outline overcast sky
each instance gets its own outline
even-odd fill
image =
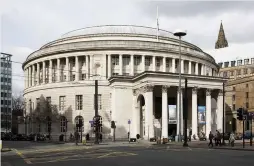
[[[1,30],[1,47],[2,52],[7,52],[14,55],[12,60],[20,62],[23,62],[30,53],[36,50],[44,44],[58,38],[63,34],[74,29],[97,25],[120,24],[129,24],[156,27],[156,6],[159,5],[159,20],[160,28],[166,30],[173,31],[178,28],[186,29],[188,33],[184,40],[188,41],[198,46],[206,52],[210,53],[216,60],[217,62],[231,60],[237,58],[254,57],[254,9],[254,2],[196,2],[148,1],[133,1],[129,0],[124,2],[106,0],[97,1],[75,0],[7,0],[0,0],[1,6],[0,8],[1,14],[0,26]],[[24,86],[23,75],[20,64],[13,64],[13,91],[16,93],[22,91]],[[217,38],[221,20],[222,20],[227,39],[229,44],[228,48],[216,50],[214,49]]]

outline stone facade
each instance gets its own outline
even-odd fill
[[[108,26],[100,28],[96,27],[77,33],[71,33],[65,37],[47,44],[37,51],[29,55],[23,67],[26,76],[25,81],[25,85],[24,96],[28,104],[26,108],[28,113],[36,110],[36,102],[43,97],[50,101],[51,105],[56,106],[58,116],[54,124],[54,130],[52,129],[52,135],[58,135],[65,132],[66,136],[75,131],[75,124],[77,121],[77,117],[82,117],[84,124],[83,133],[93,133],[89,123],[92,119],[94,115],[94,80],[97,79],[99,83],[99,113],[102,118],[103,124],[102,132],[105,138],[112,136],[110,129],[110,124],[111,120],[116,121],[116,138],[126,138],[130,128],[130,134],[132,138],[141,133],[143,138],[147,139],[158,135],[155,124],[162,115],[162,132],[164,137],[167,137],[169,132],[168,126],[168,101],[179,106],[176,90],[179,82],[178,73],[181,72],[183,79],[188,78],[188,87],[198,89],[193,95],[198,99],[193,103],[189,100],[189,108],[197,110],[197,104],[203,104],[208,108],[206,133],[212,130],[212,120],[215,122],[218,128],[222,129],[221,121],[223,104],[212,106],[211,99],[218,100],[218,91],[222,89],[222,82],[226,80],[218,77],[218,66],[213,58],[196,46],[186,42],[182,41],[182,61],[179,62],[179,41],[175,39],[171,32],[163,31],[157,42],[153,28],[130,26]],[[189,114],[189,128],[194,125],[193,130],[195,135],[199,134],[196,113],[192,113],[195,117],[191,118],[191,114]],[[38,129],[38,124],[35,120],[35,127],[31,127],[29,132],[47,132]],[[66,118],[68,122],[67,132],[62,130],[62,121]],[[182,111],[178,110],[178,122],[184,122],[180,116]],[[199,99],[208,88],[210,93]],[[211,118],[211,114],[220,116],[217,119]],[[181,63],[183,68],[179,69],[179,63]],[[127,123],[130,118],[131,126]],[[178,134],[184,130],[177,130]],[[192,97],[191,90],[188,94]]]

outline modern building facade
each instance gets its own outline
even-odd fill
[[[11,130],[12,111],[12,71],[11,56],[9,55],[4,54],[0,54],[1,58],[0,57],[1,71],[1,131],[4,132],[10,132]]]
[[[184,78],[188,78],[188,96],[183,96],[181,100],[188,99],[188,128],[192,130],[192,135],[197,135],[201,131],[208,135],[211,130],[222,129],[223,106],[222,99],[222,84],[226,79],[219,77],[219,67],[212,56],[204,52],[198,47],[183,40],[181,49],[183,61],[179,62],[179,41],[170,31],[159,30],[159,39],[158,41],[156,28],[136,26],[113,26],[102,26],[90,27],[70,32],[64,35],[59,39],[46,44],[36,51],[29,55],[23,65],[23,69],[26,74],[24,96],[27,104],[26,108],[28,116],[33,116],[35,120],[29,121],[27,127],[27,132],[46,132],[50,124],[52,135],[66,134],[74,133],[79,118],[84,121],[83,133],[91,133],[92,129],[89,123],[94,117],[94,80],[99,80],[99,114],[102,118],[103,127],[102,132],[104,136],[112,136],[110,125],[113,119],[116,123],[116,138],[127,138],[127,133],[130,132],[130,136],[135,138],[138,133],[144,139],[156,137],[162,132],[162,137],[166,138],[172,134],[178,135],[183,134],[183,110],[179,110],[179,93],[184,93],[177,91],[179,79],[179,64],[180,62],[184,86]],[[55,111],[55,120],[50,116],[45,117],[32,114],[40,104],[41,100],[48,102]],[[39,122],[49,118],[52,123],[45,123],[45,127]],[[130,119],[131,123],[127,124]]]
[[[229,79],[226,85],[226,92],[225,96],[226,108],[227,117],[226,124],[226,130],[229,131],[233,131],[242,132],[242,122],[237,120],[236,118],[237,118],[236,112],[238,108],[243,107],[241,108],[245,108],[250,112],[254,112],[254,58],[244,58],[246,59],[241,59],[220,63],[219,64],[220,68],[221,66],[220,72],[220,76]],[[250,129],[249,123],[246,123],[246,130]]]

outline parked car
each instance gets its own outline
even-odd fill
[[[244,139],[251,139],[251,131],[247,130],[249,131],[245,131],[244,135]],[[252,139],[254,137],[254,133],[252,133]]]
[[[17,134],[17,136],[16,136],[18,141],[26,141],[27,140],[27,136],[24,134]]]

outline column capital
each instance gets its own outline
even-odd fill
[[[171,86],[166,85],[163,85],[162,88],[162,93],[167,93],[167,89]]]
[[[140,94],[140,89],[134,89],[132,90],[133,92],[133,96],[138,96],[139,92]]]
[[[143,87],[144,93],[148,92],[152,92],[154,87],[154,85],[147,85]]]
[[[198,87],[193,87],[192,90],[192,94],[197,94],[198,90]]]
[[[210,96],[211,94],[211,89],[206,89],[206,96]]]

